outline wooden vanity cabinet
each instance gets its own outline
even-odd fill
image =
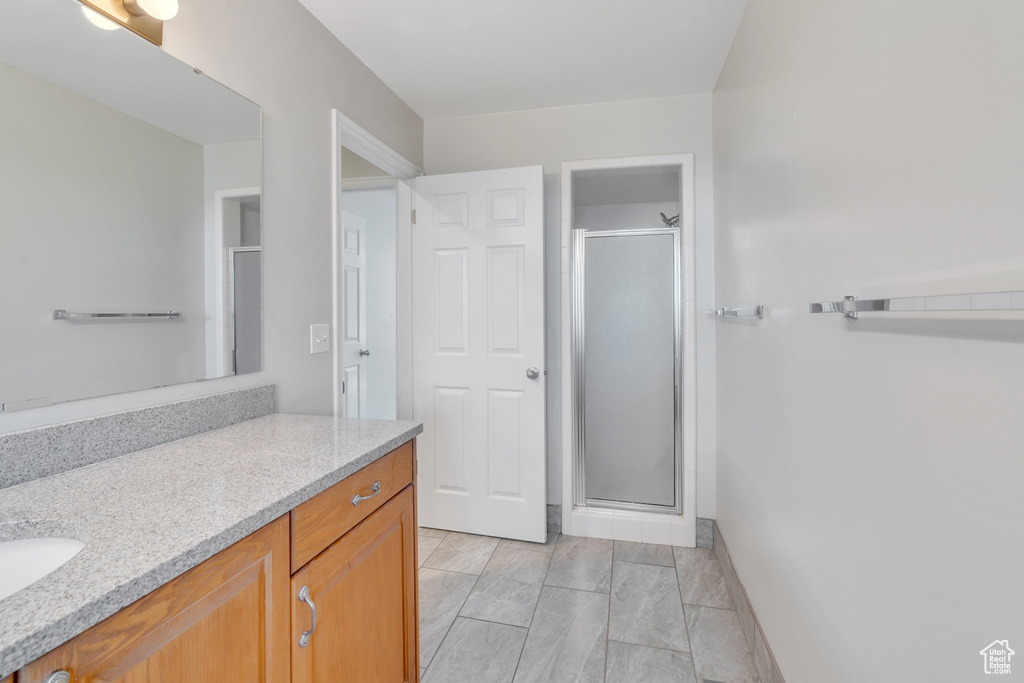
[[[207,683],[283,683],[289,680],[289,519],[285,515],[231,546],[20,670],[17,683],[46,683],[55,672],[67,670],[73,683],[168,683],[172,682]]]
[[[298,506],[291,512],[292,569],[294,573],[414,481],[415,452],[413,441],[399,447]]]
[[[418,676],[416,537],[413,486],[408,486],[294,574],[292,578],[292,681],[297,683],[416,683]],[[305,587],[316,610],[316,628],[312,629],[312,607],[298,598]],[[305,647],[301,642],[302,634],[311,631]]]
[[[419,674],[415,491],[415,446],[411,441],[292,510],[292,680],[296,683],[417,683]],[[313,603],[316,610],[316,629],[312,627]]]
[[[414,443],[409,442],[355,473],[20,670],[0,683],[47,683],[55,672],[68,671],[73,683],[287,683],[419,683]],[[317,623],[313,629],[311,603],[317,608]],[[312,631],[305,647],[300,642],[303,632]],[[308,587],[308,602],[299,599],[303,587]]]

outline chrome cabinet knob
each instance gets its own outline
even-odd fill
[[[540,375],[539,369],[532,367],[527,370],[526,375],[528,379],[532,380],[536,380]]]
[[[367,349],[361,349],[359,353],[360,357],[366,357],[371,355],[371,352]]]
[[[69,672],[62,670],[53,673],[46,679],[45,683],[67,683],[71,680],[71,676]]]

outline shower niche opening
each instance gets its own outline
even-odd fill
[[[572,434],[568,466],[563,471],[563,502],[563,530],[576,535],[690,545],[688,527],[694,524],[695,443],[687,428],[687,407],[692,413],[693,383],[683,380],[696,370],[693,349],[687,349],[687,328],[693,329],[693,253],[692,154],[644,158],[650,163],[627,165],[622,159],[563,164],[563,219],[563,238],[569,249],[568,331],[571,337],[568,360],[571,372],[568,400]]]

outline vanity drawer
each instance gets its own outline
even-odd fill
[[[410,441],[292,510],[291,515],[291,571],[295,572],[407,486],[413,481],[414,453],[413,442]],[[379,492],[374,491],[376,482],[381,483]],[[354,503],[357,495],[362,498]]]

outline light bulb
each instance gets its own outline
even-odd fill
[[[135,0],[136,5],[147,14],[157,20],[166,21],[175,17],[178,11],[178,0]]]
[[[119,28],[119,24],[87,6],[83,5],[82,8],[83,13],[90,22],[97,27],[104,30],[115,30]]]

